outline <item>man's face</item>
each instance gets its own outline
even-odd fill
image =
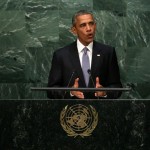
[[[76,17],[76,21],[75,24],[72,29],[72,32],[77,35],[78,38],[82,44],[86,46],[93,41],[95,33],[96,28],[96,24],[91,14],[84,14],[86,15],[81,15]]]

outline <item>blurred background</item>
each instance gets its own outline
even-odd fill
[[[121,80],[125,88],[127,86],[132,88],[132,92],[127,92],[122,95],[121,99],[150,99],[150,69],[149,65],[150,57],[150,1],[148,0],[102,0],[20,0],[0,0],[0,99],[46,99],[46,92],[34,92],[30,90],[30,87],[46,87],[53,53],[55,50],[72,42],[76,39],[70,31],[72,14],[81,9],[85,9],[93,11],[97,22],[97,30],[95,40],[115,47],[117,53],[119,66],[120,68]]]

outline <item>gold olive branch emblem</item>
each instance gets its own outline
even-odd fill
[[[95,108],[90,105],[89,108],[88,108],[83,105],[80,104],[76,105],[76,107],[82,109],[84,112],[84,114],[80,114],[79,112],[79,114],[72,109],[67,107],[69,106],[68,105],[61,111],[60,116],[60,121],[61,125],[64,130],[65,132],[66,130],[67,135],[76,138],[74,137],[81,136],[83,138],[91,135],[91,134],[96,127],[98,123],[98,114],[95,109]],[[74,115],[70,117],[66,116],[68,110],[70,110]],[[92,116],[92,120],[91,123],[88,124],[87,121],[88,118],[91,118]],[[75,123],[76,127],[77,125],[79,130],[74,129],[73,127],[72,127]],[[89,115],[89,110],[91,113],[90,117]],[[69,120],[66,121],[66,117],[67,119],[69,118]],[[81,130],[79,129],[83,128],[83,130]],[[81,132],[78,132],[79,131]]]

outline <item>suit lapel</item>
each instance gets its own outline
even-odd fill
[[[77,48],[76,42],[74,42],[70,50],[70,57],[74,68],[76,73],[77,73],[77,77],[79,77],[79,83],[80,83],[82,84],[80,85],[85,87],[86,86],[85,83],[83,74],[80,62]]]

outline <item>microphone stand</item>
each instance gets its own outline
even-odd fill
[[[69,81],[67,87],[68,88],[74,75],[75,71],[72,72],[72,73]],[[67,91],[65,91],[62,97],[64,99],[65,96]]]
[[[96,86],[93,79],[91,74],[91,70],[89,68],[87,71],[92,82],[94,89]],[[99,99],[99,96],[96,98]]]

